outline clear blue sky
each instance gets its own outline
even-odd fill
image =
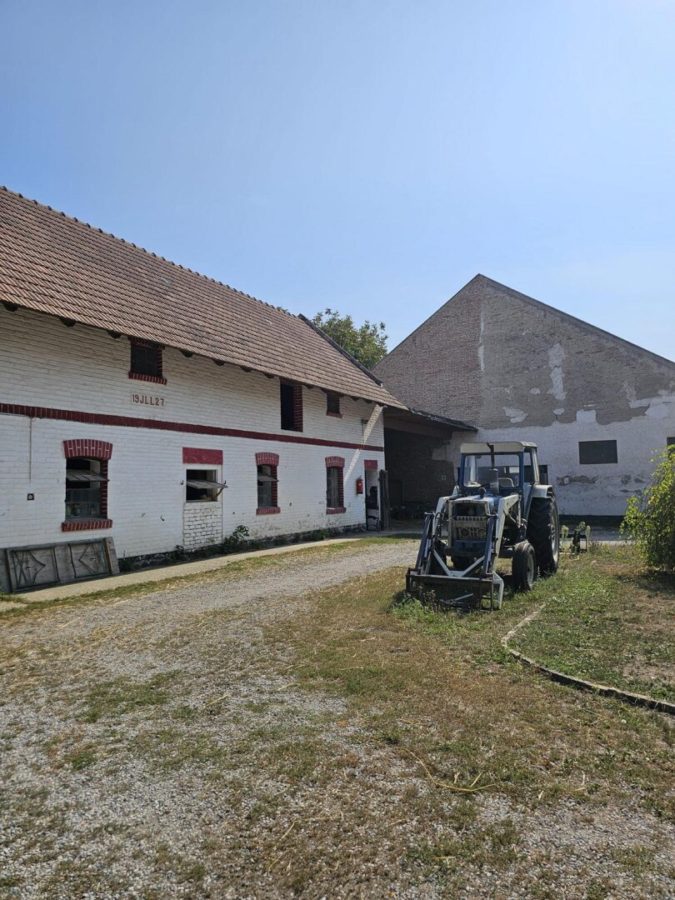
[[[294,312],[312,313],[326,306],[387,323],[392,347],[478,271],[671,358],[675,350],[675,3],[670,0],[347,0],[113,0],[0,0],[0,183]]]

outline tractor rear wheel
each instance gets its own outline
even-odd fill
[[[557,571],[559,562],[559,553],[560,531],[557,503],[554,496],[544,499],[536,499],[532,501],[528,520],[527,537],[535,550],[537,565],[542,576],[552,575]]]
[[[523,541],[515,545],[512,563],[512,577],[515,590],[524,592],[532,589],[536,577],[537,567],[535,552],[534,548],[529,541]]]

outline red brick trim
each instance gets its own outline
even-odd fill
[[[107,529],[113,526],[112,520],[108,519],[72,519],[61,522],[61,530],[65,532],[80,531],[102,529]]]
[[[277,506],[273,507],[258,507],[256,510],[256,515],[266,515],[277,514],[281,512],[280,507]]]
[[[377,471],[379,467],[378,460],[374,459],[365,459],[364,462],[364,470],[373,470]]]
[[[383,446],[323,439],[292,435],[250,431],[187,423],[96,413],[5,403],[0,403],[0,414],[16,415],[34,418],[44,418],[107,426],[137,428],[195,434],[202,434],[317,446],[332,447],[380,452],[384,450]]]
[[[277,467],[279,463],[279,455],[274,453],[262,452],[255,453],[256,465],[269,465],[275,467]]]
[[[343,416],[341,413],[327,412],[326,413],[327,416],[341,419]]]
[[[206,449],[183,447],[182,454],[183,464],[223,465],[223,451],[216,449]]]
[[[343,507],[335,507],[333,508],[328,508],[327,507],[326,512],[328,515],[345,513],[347,508]]]
[[[63,441],[64,449],[64,454],[66,458],[84,457],[94,458],[100,460],[108,460],[111,458],[113,447],[112,443],[94,439],[74,439]]]
[[[325,458],[325,463],[326,467],[333,467],[344,468],[345,464],[345,460],[343,457],[335,456],[330,456]]]
[[[129,370],[128,375],[130,379],[161,384],[166,386],[167,382],[167,378],[156,376],[137,373],[130,371]]]

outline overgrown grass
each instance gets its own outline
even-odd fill
[[[559,578],[539,584],[536,599],[547,601],[542,613],[515,636],[512,646],[547,666],[571,675],[673,701],[675,695],[675,576],[653,574],[643,568],[633,546],[595,547],[592,553],[568,560]]]
[[[673,774],[669,727],[664,718],[610,701],[582,695],[539,677],[512,660],[500,645],[500,637],[549,591],[562,591],[570,576],[564,572],[529,595],[513,597],[499,613],[436,613],[415,604],[392,607],[391,601],[401,583],[400,571],[372,577],[321,596],[305,622],[296,620],[284,638],[293,642],[301,659],[296,675],[305,687],[330,691],[347,698],[353,711],[366,719],[371,740],[386,743],[419,773],[457,787],[484,788],[533,807],[566,798],[576,801],[628,797],[627,784],[632,784],[640,801],[662,814],[666,809],[667,773]],[[580,565],[591,566],[590,558]]]

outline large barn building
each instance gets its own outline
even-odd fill
[[[377,514],[384,461],[383,408],[406,410],[381,384],[305,320],[165,260],[113,236],[4,189],[0,193],[0,590],[13,590],[102,573],[115,567],[115,557],[135,557],[219,544],[240,525],[254,538],[360,527]]]
[[[537,443],[549,482],[554,485],[564,514],[622,516],[628,497],[643,488],[652,472],[652,454],[675,442],[675,363],[478,274],[377,365],[375,371],[390,391],[410,406],[477,424],[480,439],[502,440],[527,439]],[[388,451],[390,482],[401,481],[411,503],[428,504],[439,491],[447,490],[458,460],[458,444],[469,436],[459,432],[449,441],[437,441],[433,451],[437,466],[447,465],[443,483],[430,478],[426,483],[411,483],[408,472],[415,459],[414,447],[396,456]]]

